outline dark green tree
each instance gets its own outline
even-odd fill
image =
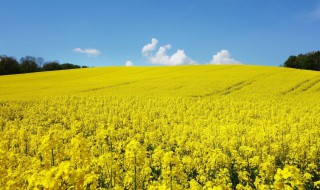
[[[61,64],[61,68],[64,70],[67,69],[71,69],[82,68],[78,65],[77,65],[69,63],[63,63],[65,64]]]
[[[50,61],[48,62],[47,62],[43,65],[42,70],[45,71],[61,70],[62,69],[61,66],[58,61]]]
[[[29,56],[25,56],[20,59],[20,64],[21,72],[24,73],[36,72],[40,70],[40,69],[37,64],[37,59],[35,57]]]
[[[295,66],[297,63],[296,64],[297,60],[297,56],[292,55],[284,62],[284,66],[286,67],[295,68]]]
[[[9,57],[5,55],[0,55],[0,75],[5,75],[21,73],[26,73],[42,71],[64,70],[66,69],[87,68],[87,66],[80,66],[75,64],[67,63],[61,64],[60,65],[58,61],[53,61],[45,62],[44,58],[40,57],[25,56],[20,59],[20,63],[13,57]]]
[[[18,62],[14,57],[10,57],[3,55],[4,56],[0,56],[0,75],[16,74],[20,73],[20,66]]]
[[[283,66],[293,68],[304,69],[311,70],[315,70],[320,71],[320,51],[315,51],[305,54],[300,54],[297,56],[292,55],[285,61]]]
[[[36,60],[36,64],[37,62],[38,68],[40,68],[41,69],[45,62],[45,59],[41,57],[37,57]]]

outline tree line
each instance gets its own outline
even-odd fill
[[[26,56],[21,58],[19,61],[15,58],[11,56],[1,55],[0,56],[0,75],[8,75],[13,74],[28,73],[44,71],[62,70],[71,69],[83,68],[87,68],[87,66],[80,66],[75,64],[67,63],[60,64],[58,61],[49,61],[45,62],[44,58],[40,57]]]
[[[320,51],[314,51],[304,54],[300,54],[297,56],[292,55],[285,61],[283,66],[286,67],[301,69],[313,70],[320,71]]]

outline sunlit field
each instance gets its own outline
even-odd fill
[[[136,67],[107,67],[0,76],[0,187],[4,189],[178,189],[185,189],[320,189],[320,72],[306,71],[276,67],[233,65],[217,66]]]

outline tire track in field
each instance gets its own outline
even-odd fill
[[[312,79],[309,79],[305,80],[299,83],[293,87],[281,93],[284,95],[289,94],[287,93],[291,93],[295,91],[299,88],[304,84],[310,81]]]
[[[313,81],[307,86],[303,88],[302,88],[300,92],[304,92],[310,89],[315,86],[319,83],[320,83],[320,78],[317,79]]]
[[[225,95],[230,94],[234,92],[238,91],[247,86],[250,85],[256,81],[254,80],[244,80],[227,87],[222,90],[217,90],[206,94],[198,95],[191,95],[191,97],[196,98],[203,97],[207,97],[211,96],[215,94]]]
[[[230,66],[221,68],[217,68],[205,70],[202,72],[200,73],[216,72],[214,71],[228,70],[233,69],[242,65],[233,65],[235,66]]]
[[[179,86],[174,87],[170,90],[178,90],[183,88],[185,86],[181,85]]]
[[[123,86],[131,84],[140,82],[144,81],[148,81],[161,78],[163,77],[150,77],[152,78],[148,78],[140,80],[133,81],[120,83],[118,84],[116,84],[105,86],[89,89],[80,91],[80,93],[90,92],[95,91],[107,89],[117,87]]]
[[[263,74],[251,78],[251,79],[241,81],[231,85],[227,87],[222,90],[217,90],[210,93],[205,94],[201,95],[192,95],[190,96],[196,98],[199,97],[207,97],[211,96],[215,94],[224,95],[230,94],[241,90],[242,89],[252,84],[257,81],[271,76],[273,74]]]
[[[299,93],[304,92],[310,89],[319,83],[320,83],[320,78],[318,77],[313,77],[315,78],[308,79],[301,82],[297,84],[293,87],[287,90],[282,92],[281,94],[284,95],[286,95],[290,93],[301,92]]]
[[[140,71],[132,73],[127,74],[126,76],[136,75],[139,74],[150,71],[150,70],[154,70],[156,68],[147,68],[147,69]]]
[[[221,95],[225,95],[230,94],[234,92],[238,91],[245,87],[250,85],[256,81],[257,80],[244,80],[246,81],[242,81],[230,86],[229,86],[220,92]]]
[[[122,86],[131,84],[133,82],[123,82],[125,83],[121,83],[107,86],[95,88],[90,89],[81,91],[82,93],[87,92],[89,92],[101,90],[111,88]]]

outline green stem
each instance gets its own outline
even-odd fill
[[[52,147],[51,154],[52,157],[51,162],[51,166],[54,166],[54,161],[55,163],[54,156],[54,149]]]
[[[136,177],[136,155],[134,158],[134,190],[137,190]]]
[[[172,180],[173,180],[172,177],[172,166],[170,161],[170,189],[172,190],[173,189]]]

